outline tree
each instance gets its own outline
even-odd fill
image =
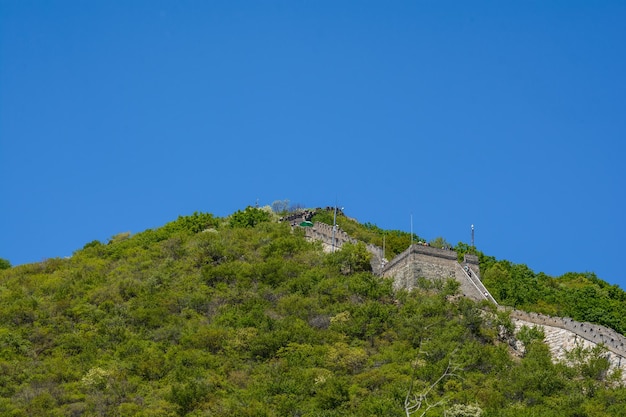
[[[523,343],[526,351],[530,347],[533,342],[543,342],[545,335],[543,328],[536,326],[529,327],[524,324],[520,329],[517,334],[517,339]]]
[[[444,411],[444,417],[482,417],[483,410],[477,405],[465,404],[456,404]]]
[[[498,302],[506,302],[509,297],[508,288],[510,284],[511,277],[510,276],[510,272],[503,263],[496,263],[484,271],[482,275],[482,280],[485,285],[495,297]]]
[[[438,237],[434,239],[433,239],[428,243],[432,247],[443,249],[452,247],[453,246],[442,237]]]
[[[243,211],[239,210],[231,215],[230,221],[229,223],[231,227],[245,227],[250,228],[254,227],[260,223],[270,221],[270,214],[267,212],[261,209],[249,206]]]
[[[607,348],[603,345],[598,345],[592,348],[585,348],[581,345],[577,345],[575,348],[566,353],[566,357],[578,372],[585,378],[595,381],[602,381],[606,379],[610,367],[610,363],[607,357]]]
[[[11,264],[8,260],[1,258],[0,259],[0,270],[8,269],[11,268],[12,265]]]
[[[353,244],[348,242],[348,243],[343,244],[340,250],[332,254],[332,260],[338,264],[342,272],[347,275],[358,272],[371,271],[371,263],[370,263],[372,255],[368,252],[364,243],[360,242]]]
[[[287,199],[283,200],[275,200],[271,205],[271,207],[273,212],[278,214],[283,213],[288,211],[290,201]]]
[[[433,389],[435,389],[440,382],[447,378],[459,376],[455,373],[459,370],[459,366],[449,361],[446,368],[438,378],[432,383],[424,388],[418,393],[414,392],[415,384],[415,378],[412,379],[409,389],[405,398],[404,405],[406,416],[409,417],[419,411],[421,411],[420,417],[424,417],[430,410],[441,405],[445,402],[445,398],[432,402],[428,397]],[[416,361],[415,370],[420,362]]]
[[[165,225],[164,229],[171,234],[180,231],[195,233],[197,233],[218,225],[218,219],[209,213],[195,212],[191,215],[187,216],[179,216],[178,219]]]

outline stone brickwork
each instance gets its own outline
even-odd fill
[[[456,280],[461,283],[460,287],[461,293],[467,297],[477,301],[487,300],[497,305],[496,300],[491,295],[481,281],[477,272],[478,268],[478,265],[473,266],[468,264],[463,265],[456,263],[457,268],[456,273]]]
[[[518,310],[511,310],[511,319],[524,321],[543,326],[547,326],[566,330],[574,335],[579,339],[583,339],[594,344],[603,344],[612,352],[622,357],[626,357],[626,337],[613,330],[600,325],[583,322],[578,322],[569,318],[553,317],[536,313],[530,313]]]
[[[549,316],[534,315],[516,310],[511,313],[512,322],[515,326],[516,332],[520,330],[522,326],[532,327],[537,325],[543,329],[545,337],[544,341],[550,350],[553,360],[558,361],[567,361],[567,353],[580,346],[586,349],[592,349],[599,343],[590,340],[576,332],[560,327],[560,325],[572,325],[572,322],[582,326],[589,323],[581,323],[568,319],[567,323],[563,321],[564,319],[549,317],[548,320],[543,320]],[[606,357],[610,364],[609,370],[622,369],[622,378],[626,383],[626,360],[621,343],[626,339],[617,333],[615,336],[622,339],[618,344],[617,349],[615,344],[605,344],[608,350]],[[612,332],[612,330],[596,325],[590,325],[602,332],[607,331]],[[555,325],[546,324],[544,323],[550,323]]]
[[[455,278],[456,274],[456,252],[419,245],[413,245],[397,256],[388,263],[383,270],[382,275],[394,279],[394,288],[398,289],[402,288],[410,290],[416,287],[418,278],[422,277],[431,280],[451,278]]]
[[[305,236],[310,239],[318,240],[332,247],[333,243],[333,226],[316,221],[313,227],[305,227]],[[334,236],[335,240],[334,245],[338,250],[345,243],[357,243],[357,240],[351,237],[337,226]]]
[[[464,262],[475,274],[479,276],[480,274],[479,264],[479,260],[478,256],[470,254],[465,254],[464,257]]]
[[[459,282],[461,293],[467,297],[478,301],[486,299],[496,303],[482,283],[479,278],[479,272],[478,257],[467,254],[463,266],[457,262],[458,257],[455,251],[414,244],[405,251],[397,256],[386,265],[382,272],[383,277],[393,277],[395,289],[404,288],[410,290],[416,287],[418,278],[425,278],[429,280],[435,280],[453,278]]]

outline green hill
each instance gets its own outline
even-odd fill
[[[0,270],[0,416],[406,416],[411,412],[416,416],[626,416],[626,389],[617,382],[620,376],[609,373],[601,351],[580,352],[570,365],[552,363],[548,349],[531,330],[519,336],[528,345],[524,357],[514,356],[507,342],[512,330],[509,318],[487,306],[454,295],[456,287],[450,283],[429,290],[393,292],[391,282],[375,276],[369,270],[368,255],[361,245],[348,245],[333,254],[324,253],[320,244],[306,241],[300,231],[278,222],[264,210],[249,208],[222,219],[202,212],[182,217],[158,229],[113,236],[108,243],[93,241],[67,259],[57,259]],[[619,291],[591,277],[564,279],[561,290],[599,288],[619,305]],[[341,216],[342,228],[361,240],[374,241],[380,234],[376,225],[362,225]],[[516,305],[557,309],[542,292],[546,286],[559,291],[559,285],[536,286],[541,295]],[[498,267],[514,281],[518,279],[503,263],[483,255],[485,278]],[[504,302],[510,294],[497,288],[495,292]],[[386,237],[395,234],[400,242],[406,234],[391,231]],[[524,280],[545,282],[534,276]]]

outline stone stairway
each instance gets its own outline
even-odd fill
[[[473,270],[471,268],[467,268],[467,269],[463,267],[457,262],[458,267],[462,270],[464,276],[476,289],[481,295],[485,299],[497,305],[499,305],[493,296],[492,296]]]

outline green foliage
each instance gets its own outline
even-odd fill
[[[215,218],[212,214],[208,213],[195,212],[189,216],[179,216],[177,220],[166,224],[163,229],[170,235],[179,232],[198,233],[208,229],[217,227],[219,223],[219,219]]]
[[[341,272],[345,274],[349,274],[366,271],[371,271],[371,255],[367,250],[364,243],[361,242],[354,244],[348,242],[342,245],[341,249],[333,253],[329,257],[329,264],[338,267]]]
[[[249,208],[224,220],[200,212],[140,233],[118,235],[105,244],[95,241],[87,244],[69,259],[57,259],[0,270],[0,415],[17,416],[290,416],[405,416],[404,401],[413,380],[414,392],[427,392],[428,401],[441,402],[426,415],[469,416],[613,416],[626,414],[626,391],[608,369],[604,350],[572,351],[571,366],[553,363],[540,335],[523,329],[519,337],[528,345],[524,358],[513,358],[498,335],[503,328],[514,331],[508,315],[456,296],[458,282],[440,280],[439,291],[394,291],[391,281],[371,274],[369,254],[362,243],[347,245],[335,253],[324,253],[320,245],[307,242],[302,233],[272,220],[267,211]],[[483,278],[499,298],[523,306],[565,309],[621,324],[620,318],[610,312],[598,313],[599,309],[624,303],[623,291],[588,274],[571,274],[556,280],[509,263],[487,261]],[[410,235],[385,231],[340,216],[342,227],[381,245],[383,232],[392,248],[388,255],[405,249]],[[457,365],[453,377],[436,380],[451,362]],[[595,297],[584,302],[573,297]]]
[[[553,316],[570,317],[578,321],[597,323],[614,329],[622,334],[626,334],[626,292],[614,285],[610,285],[599,279],[592,273],[579,274],[569,273],[557,278],[553,278],[541,273],[536,274],[525,265],[521,264],[513,264],[507,261],[494,261],[490,260],[481,265],[483,283],[499,303],[528,311],[533,311]]]
[[[600,345],[590,348],[585,348],[578,344],[576,347],[567,353],[567,357],[571,364],[575,367],[582,377],[594,381],[605,381],[609,375],[610,362],[607,358],[607,350],[604,346]]]
[[[381,247],[385,246],[385,258],[391,259],[408,248],[411,242],[411,234],[400,230],[384,230],[371,223],[360,224],[356,220],[346,217],[340,210],[337,215],[337,223],[340,228],[355,239]],[[321,222],[332,225],[334,220],[334,210],[318,210],[313,218],[313,222]],[[413,243],[423,240],[415,234],[413,236]]]
[[[442,237],[438,237],[436,238],[431,240],[428,244],[432,247],[443,249],[446,248],[450,248],[453,246]]]
[[[478,405],[470,404],[455,404],[444,411],[444,417],[481,417],[483,414],[483,410]]]
[[[0,270],[2,270],[11,268],[11,264],[8,260],[1,258],[0,259]]]
[[[261,209],[249,206],[243,211],[239,210],[230,216],[229,225],[232,227],[254,227],[261,223],[270,221],[270,217],[269,213]]]
[[[186,415],[199,405],[209,394],[210,388],[204,381],[191,380],[181,384],[175,384],[172,386],[169,398],[171,402],[172,402],[178,406],[179,415],[183,416]]]
[[[541,342],[544,340],[545,336],[543,329],[541,327],[535,326],[530,327],[523,325],[517,334],[517,339],[524,343],[525,347],[530,347],[533,343],[537,342]]]

